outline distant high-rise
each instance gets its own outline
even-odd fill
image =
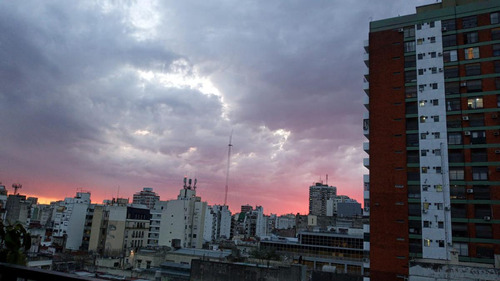
[[[160,196],[152,190],[154,189],[150,187],[144,187],[142,191],[138,192],[133,195],[133,204],[141,204],[146,206],[150,209],[153,209],[156,202],[160,201]]]
[[[369,239],[370,275],[373,280],[403,280],[409,277],[409,263],[418,258],[439,260],[444,264],[456,258],[460,262],[474,262],[500,267],[500,121],[500,0],[445,0],[418,8],[415,14],[370,22],[369,41],[365,43],[365,62],[369,69],[365,74],[364,89],[367,95],[364,104],[369,111],[364,118],[364,133],[370,142],[363,145],[370,158],[364,159],[364,164],[370,171],[369,177],[365,177],[365,214],[370,214]]]
[[[310,186],[309,193],[309,214],[319,216],[326,216],[328,212],[327,211],[328,200],[334,199],[337,193],[337,188],[333,186],[329,186],[325,184],[321,183],[314,183],[316,185]]]

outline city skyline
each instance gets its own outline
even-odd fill
[[[363,182],[362,175],[368,171],[363,167],[362,101],[363,45],[370,21],[414,12],[416,7],[435,1],[356,3],[341,1],[256,3],[252,2],[220,3],[174,2],[80,3],[23,1],[0,3],[0,60],[0,126],[1,130],[0,179],[9,189],[13,182],[23,183],[22,193],[42,199],[71,197],[78,188],[89,190],[97,202],[123,194],[130,197],[143,187],[152,187],[164,200],[175,197],[184,176],[198,179],[199,194],[211,204],[223,204],[229,134],[234,131],[229,187],[228,204],[233,210],[244,204],[262,205],[268,213],[308,212],[308,186],[329,174],[329,184],[338,187],[340,192],[362,202]]]

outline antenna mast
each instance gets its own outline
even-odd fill
[[[231,145],[233,132],[232,130],[229,138],[228,151],[227,169],[226,174],[225,194],[224,202],[224,206],[227,206],[228,185],[229,176],[230,164],[230,160],[232,144]]]

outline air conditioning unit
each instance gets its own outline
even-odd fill
[[[491,217],[490,216],[486,216],[482,219],[489,221],[491,220]]]
[[[468,116],[464,116],[463,115],[462,120],[467,121],[469,120],[469,117]]]
[[[474,191],[473,189],[467,189],[467,193],[471,194],[475,192]]]
[[[399,32],[404,32],[404,29],[403,28],[399,28],[398,31]]]
[[[443,69],[441,68],[439,68],[439,72],[443,72]]]
[[[443,55],[443,53],[439,52],[438,55],[440,57],[444,56]]]
[[[471,132],[469,131],[464,131],[464,135],[469,136],[471,135]]]
[[[445,206],[444,210],[445,208],[445,211],[450,211],[450,206]]]

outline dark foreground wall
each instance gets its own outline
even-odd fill
[[[234,264],[210,261],[193,260],[191,266],[191,281],[306,281],[306,267],[299,265],[293,265],[290,267],[258,267],[254,265],[242,264]]]

